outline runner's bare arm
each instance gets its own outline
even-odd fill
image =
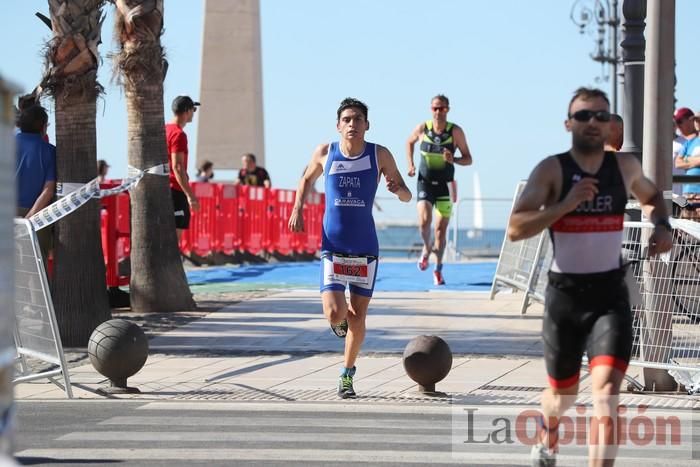
[[[425,123],[421,123],[415,128],[409,137],[406,144],[406,151],[408,166],[408,176],[412,178],[415,174],[414,153],[414,148],[415,144],[420,138],[424,131],[425,127]]]
[[[532,172],[520,197],[516,203],[510,218],[508,228],[508,238],[512,241],[522,240],[536,235],[567,213],[574,210],[583,201],[593,199],[597,191],[597,179],[591,178],[585,178],[575,184],[564,200],[556,202],[555,198],[556,194],[555,187],[561,184],[561,171],[559,163],[555,158],[551,157],[539,163]]]
[[[177,182],[186,196],[190,207],[194,210],[199,210],[199,202],[194,193],[189,183],[189,179],[184,161],[186,155],[182,152],[171,153],[171,163],[174,176]]]
[[[56,188],[56,181],[47,181],[44,186],[39,196],[36,200],[32,207],[28,212],[24,218],[29,218],[49,205],[51,201],[55,194]]]
[[[303,205],[306,197],[314,183],[323,173],[323,165],[328,153],[329,144],[321,144],[314,151],[304,173],[299,182],[296,195],[294,206],[288,222],[288,228],[294,232],[300,232],[304,230],[303,213]]]
[[[396,194],[402,202],[409,202],[412,198],[412,193],[407,187],[397,167],[393,156],[387,148],[378,145],[377,151],[380,173],[383,174],[386,180],[387,188],[390,192]]]
[[[471,153],[469,149],[465,134],[462,128],[456,125],[454,126],[453,133],[453,137],[455,145],[460,152],[461,156],[460,158],[454,158],[454,164],[466,166],[471,165],[473,162]]]

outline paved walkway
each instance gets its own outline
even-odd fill
[[[113,397],[151,400],[336,401],[335,388],[342,361],[342,341],[333,335],[322,315],[319,297],[316,291],[295,291],[280,293],[232,305],[150,340],[150,355],[145,367],[127,382],[140,389],[140,394]],[[455,398],[472,399],[477,403],[536,404],[545,382],[540,333],[542,307],[534,304],[522,317],[519,312],[522,294],[499,294],[493,302],[485,292],[405,292],[407,293],[377,293],[370,309],[367,337],[357,366],[356,391],[368,402],[430,401],[438,403],[450,400],[429,398],[416,392],[416,384],[405,375],[401,355],[408,341],[419,334],[438,335],[447,341],[454,355],[452,371],[436,388]],[[75,396],[79,398],[104,398],[95,391],[108,382],[89,363],[70,370]],[[698,399],[683,395],[656,395],[630,394],[628,403],[681,408],[693,407]],[[58,399],[66,397],[59,388],[46,380],[17,385],[17,399]],[[632,367],[627,375],[638,378],[641,370]],[[588,389],[585,378],[582,383],[583,400]]]

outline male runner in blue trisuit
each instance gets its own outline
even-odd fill
[[[323,174],[325,179],[325,209],[322,240],[321,291],[324,313],[336,335],[346,337],[344,359],[338,391],[341,398],[355,397],[353,382],[355,363],[365,336],[365,320],[376,277],[378,260],[378,243],[372,211],[375,194],[382,173],[385,177],[387,189],[404,202],[411,201],[412,194],[405,184],[388,149],[379,145],[365,141],[364,136],[369,127],[367,106],[359,100],[348,98],[342,101],[337,111],[337,127],[341,141],[319,145],[316,149],[298,186],[294,208],[289,220],[289,229],[295,232],[304,230],[303,203],[317,178]],[[345,291],[347,285],[350,292],[350,304],[346,302]]]

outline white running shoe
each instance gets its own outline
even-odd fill
[[[532,447],[531,454],[531,461],[533,467],[556,467],[556,452],[552,451],[543,444],[539,443]]]

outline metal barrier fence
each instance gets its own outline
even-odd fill
[[[634,319],[634,340],[632,364],[645,367],[669,370],[677,369],[695,372],[700,371],[700,254],[700,226],[696,222],[682,219],[672,219],[673,233],[673,248],[668,254],[652,258],[647,258],[646,245],[654,226],[647,222],[625,222],[624,253],[632,263],[632,271],[641,295],[641,302],[633,307]]]
[[[37,379],[46,378],[63,388],[69,398],[73,397],[71,385],[44,266],[36,234],[27,219],[15,219],[14,241],[15,249],[15,315],[16,323],[14,335],[17,357],[18,372],[13,382],[18,383]],[[27,356],[55,366],[40,370],[34,370],[28,363]],[[62,376],[63,384],[54,377]]]
[[[669,253],[649,259],[647,252],[647,241],[654,227],[650,222],[624,222],[622,257],[630,265],[632,277],[628,284],[636,285],[638,291],[632,290],[631,295],[638,296],[638,300],[632,300],[634,338],[631,365],[666,370],[682,370],[694,373],[700,372],[700,223],[689,220],[672,218],[671,222],[673,229],[673,247]],[[529,240],[533,242],[530,247],[523,246],[528,241],[514,242],[505,241],[502,255],[497,269],[501,275],[494,283],[492,298],[496,290],[496,282],[524,292],[522,314],[533,300],[543,303],[547,281],[547,274],[552,258],[548,234],[545,232]],[[540,248],[532,247],[535,243],[543,244]],[[524,275],[529,269],[530,275]]]
[[[524,240],[513,242],[508,239],[506,231],[499,257],[497,268],[491,290],[490,299],[494,298],[499,289],[504,288],[525,292],[520,310],[521,314],[525,314],[528,306],[534,301],[544,304],[544,294],[547,282],[547,272],[552,261],[553,251],[548,231],[544,230],[540,234]],[[669,193],[670,197],[673,201],[674,209],[682,214],[689,205],[686,198]],[[518,183],[512,203],[511,212],[526,183],[525,179]],[[640,207],[638,201],[632,200],[627,203],[626,207],[628,214],[634,210],[639,211]]]
[[[504,287],[525,292],[520,310],[521,314],[525,313],[532,300],[544,302],[544,292],[540,289],[543,273],[549,266],[551,259],[551,249],[548,235],[546,231],[538,235],[522,241],[512,242],[505,234],[490,294],[490,299],[494,298],[499,289]],[[526,181],[520,181],[516,187],[511,212],[517,200],[525,187]]]
[[[677,374],[678,370],[697,374],[700,370],[700,223],[694,220],[671,218],[673,246],[669,253],[652,258],[648,257],[647,243],[654,226],[648,222],[624,221],[622,259],[631,266],[628,281],[631,290],[634,338],[631,365],[664,370]],[[491,292],[492,300],[499,288],[505,287],[525,292],[520,311],[524,314],[531,301],[544,303],[547,275],[552,259],[552,248],[547,230],[527,240],[511,242],[505,237]],[[683,209],[694,209],[684,198],[673,196],[674,207],[683,218]],[[513,200],[513,206],[525,187],[525,181],[518,183]],[[638,203],[630,202],[627,210],[639,209]]]

